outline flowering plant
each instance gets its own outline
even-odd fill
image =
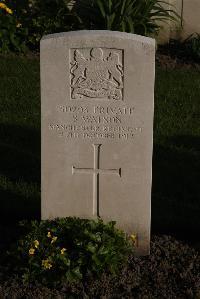
[[[0,9],[4,11],[9,14],[13,14],[13,12],[4,2],[0,2]]]
[[[43,35],[72,30],[77,29],[78,23],[77,15],[71,13],[68,7],[68,3],[72,0],[11,0],[7,0],[9,2],[22,26],[21,28],[25,28],[28,32],[25,42],[27,47],[32,51],[39,51],[39,46],[40,40]]]
[[[127,260],[129,254],[133,249],[135,245],[135,235],[129,237],[123,232],[115,228],[115,222],[111,222],[104,224],[102,220],[86,220],[71,217],[58,219],[51,221],[31,222],[28,234],[19,242],[18,251],[19,264],[16,269],[21,272],[24,282],[39,281],[46,285],[58,285],[66,281],[73,281],[82,279],[86,275],[99,275],[106,270],[114,274],[118,272],[121,264]]]
[[[0,1],[0,52],[5,53],[9,52],[11,50],[17,52],[25,52],[27,48],[26,48],[24,40],[25,40],[25,36],[27,35],[27,30],[23,29],[21,24],[18,20],[16,16],[14,11],[3,1]]]

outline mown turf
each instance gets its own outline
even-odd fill
[[[157,69],[155,95],[154,149],[153,164],[152,211],[152,232],[173,234],[188,241],[197,239],[200,232],[200,222],[199,218],[200,212],[200,72],[193,70],[165,70]],[[0,179],[0,223],[10,223],[20,219],[40,217],[40,96],[39,63],[38,58],[10,57],[0,56]]]
[[[199,240],[200,230],[200,222],[199,218],[200,212],[200,72],[193,70],[164,70],[158,69],[156,76],[155,101],[154,143],[153,170],[152,207],[152,225],[153,231],[160,232],[172,233],[186,240]]]
[[[2,57],[1,55],[0,60],[0,151],[0,222],[7,222],[14,221],[23,218],[27,218],[39,216],[40,212],[40,96],[39,73],[39,61],[36,59],[31,59],[15,57]]]

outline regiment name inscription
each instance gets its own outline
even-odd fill
[[[66,113],[68,122],[64,123],[50,123],[48,126],[50,131],[57,132],[59,137],[63,137],[72,139],[75,138],[81,138],[83,139],[88,138],[92,139],[94,138],[117,139],[122,141],[134,138],[137,134],[142,132],[142,127],[138,125],[137,127],[130,126],[126,124],[127,117],[134,118],[135,107],[123,107],[101,106],[63,106],[61,105],[56,108],[57,111],[61,113]],[[127,116],[124,119],[123,116]]]

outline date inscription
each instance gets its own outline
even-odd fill
[[[92,140],[97,139],[107,139],[123,141],[134,139],[137,135],[142,133],[143,129],[141,125],[128,125],[128,123],[133,123],[134,117],[135,107],[124,107],[102,106],[61,106],[56,106],[56,112],[62,113],[62,120],[64,114],[64,120],[66,115],[66,122],[52,122],[48,124],[48,129],[53,133],[51,134],[56,134],[59,138],[76,139],[88,139]],[[129,121],[131,118],[131,122]]]

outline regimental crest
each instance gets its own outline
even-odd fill
[[[123,50],[116,49],[98,48],[86,48],[84,49],[71,49],[70,58],[70,67],[71,99],[94,99],[117,100],[123,100]]]

